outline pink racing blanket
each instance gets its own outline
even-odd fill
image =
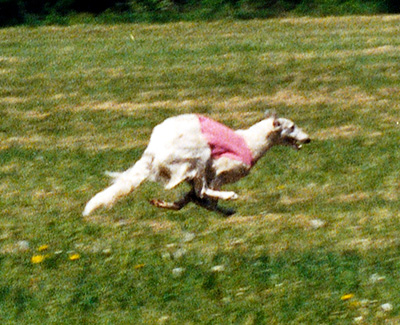
[[[211,150],[211,154],[213,158],[217,159],[221,157],[227,157],[231,159],[238,160],[250,166],[254,163],[252,154],[244,139],[233,130],[226,126],[202,115],[198,115],[201,127],[201,131],[207,140]]]

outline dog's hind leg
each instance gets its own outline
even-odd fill
[[[112,185],[97,194],[87,203],[83,213],[84,217],[88,215],[94,210],[102,206],[106,206],[108,207],[112,206],[117,199],[128,194],[136,188],[149,176],[151,167],[152,157],[148,155],[143,155],[141,159],[136,162],[134,166],[122,173],[114,173],[110,174],[114,179]]]
[[[198,197],[194,189],[184,195],[181,199],[174,202],[167,202],[162,200],[154,199],[149,202],[156,207],[173,210],[180,210],[184,207],[191,202],[210,211],[214,211],[222,214],[225,216],[229,216],[235,213],[235,210],[218,206],[218,200],[205,197],[202,198]]]
[[[192,202],[192,197],[193,195],[191,190],[190,192],[186,193],[181,199],[174,202],[167,202],[162,200],[156,199],[154,199],[150,200],[150,203],[155,206],[161,208],[173,210],[180,210],[184,207],[189,203]]]

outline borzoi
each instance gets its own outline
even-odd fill
[[[154,128],[148,146],[140,159],[129,169],[120,173],[108,173],[113,178],[113,184],[93,197],[87,204],[83,212],[84,216],[88,215],[94,210],[102,206],[111,207],[118,198],[128,194],[140,185],[144,180],[158,181],[164,183],[166,189],[172,189],[184,181],[188,182],[192,189],[181,199],[175,202],[167,202],[159,200],[153,200],[149,202],[158,207],[179,210],[190,202],[214,211],[230,216],[234,211],[222,208],[217,205],[217,200],[233,200],[239,197],[234,191],[220,191],[222,185],[235,182],[247,175],[256,162],[274,145],[287,145],[299,150],[303,143],[310,143],[310,137],[291,121],[284,118],[278,118],[273,114],[269,114],[266,118],[247,129],[235,131],[205,116],[194,114],[187,114],[169,118]]]

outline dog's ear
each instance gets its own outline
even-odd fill
[[[273,122],[273,126],[276,130],[277,129],[281,127],[281,124],[279,120],[275,118]]]
[[[280,128],[281,126],[280,120],[279,122],[276,112],[276,111],[267,109],[265,112],[265,117],[266,119],[271,118],[273,119],[273,127],[276,129]]]
[[[267,118],[272,118],[276,119],[277,117],[276,111],[274,110],[267,109],[264,114],[264,117]]]

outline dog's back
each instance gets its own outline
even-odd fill
[[[207,158],[203,155],[209,156],[209,148],[204,138],[201,134],[201,130],[197,115],[193,114],[186,114],[168,118],[153,129],[147,149],[145,150],[145,154],[149,154],[154,158],[156,163],[176,163],[179,161],[188,159]]]
[[[166,189],[169,189],[188,179],[196,177],[200,169],[204,169],[211,155],[211,151],[206,140],[202,135],[199,121],[197,115],[193,114],[187,114],[169,118],[154,128],[147,148],[143,155],[152,157],[152,167],[149,179],[153,181],[160,181],[164,184]]]

